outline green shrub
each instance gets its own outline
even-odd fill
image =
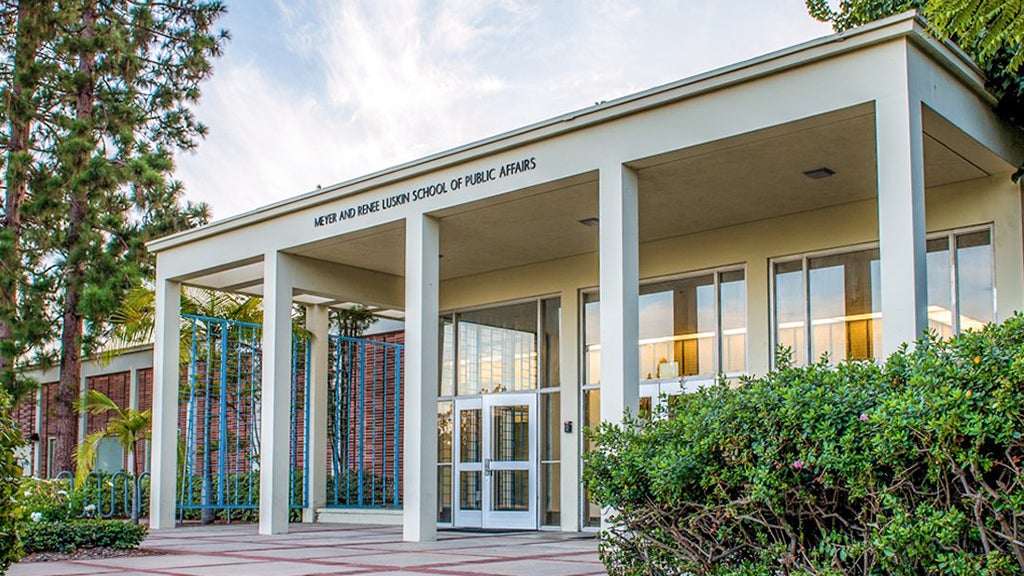
[[[147,534],[147,528],[143,525],[125,521],[111,520],[86,519],[70,521],[51,521],[29,522],[22,526],[22,541],[25,552],[66,552],[81,548],[107,547],[124,549],[137,547]]]
[[[81,497],[72,490],[70,479],[43,479],[31,477],[25,477],[21,479],[19,490],[15,497],[23,512],[22,516],[26,520],[32,521],[34,515],[38,520],[55,521],[66,521],[81,515],[82,509]]]
[[[830,367],[824,361],[801,369],[784,365],[763,378],[747,380],[740,386],[719,385],[679,399],[671,415],[649,421],[630,419],[622,428],[604,424],[590,434],[596,446],[586,457],[586,485],[597,501],[616,510],[613,528],[602,532],[601,553],[611,575],[717,574],[890,574],[1019,574],[1024,571],[1024,489],[1020,475],[1024,443],[1024,318],[1019,314],[1004,324],[941,341],[929,337],[892,355],[884,365],[860,362]]]
[[[15,457],[14,450],[24,444],[24,439],[14,424],[9,400],[4,392],[0,391],[0,574],[5,573],[8,567],[21,557],[21,545],[19,541],[18,526],[22,512],[15,499],[18,490],[22,469]]]

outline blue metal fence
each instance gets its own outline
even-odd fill
[[[257,324],[183,313],[181,401],[179,405],[179,440],[178,511],[180,519],[249,518],[258,509],[259,487],[261,380],[262,371],[261,326]],[[401,506],[401,369],[403,345],[391,342],[334,336],[329,340],[328,425],[328,506],[367,508],[396,508]],[[292,349],[290,469],[290,505],[293,510],[305,507],[309,497],[309,483],[304,472],[309,458],[309,369],[311,348],[305,338],[295,337]]]
[[[401,372],[403,345],[398,343],[332,335],[329,345],[330,352],[328,394],[329,457],[328,506],[356,508],[399,508],[401,504]]]

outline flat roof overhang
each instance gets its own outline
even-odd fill
[[[212,249],[221,240],[249,230],[274,237],[273,249],[340,266],[338,274],[355,271],[381,274],[387,280],[400,283],[404,268],[404,228],[401,218],[376,220],[353,229],[340,226],[327,235],[296,232],[280,223],[348,202],[389,189],[403,189],[519,151],[537,148],[559,152],[549,144],[581,131],[626,122],[640,123],[648,112],[671,106],[702,106],[702,96],[720,93],[735,100],[734,86],[776,81],[787,71],[812,68],[823,61],[903,39],[925,54],[986,107],[993,102],[979,70],[956,48],[924,33],[924,22],[912,12],[842,34],[835,35],[557,118],[288,200],[242,215],[151,242],[150,250],[168,255],[201,247]],[[867,199],[875,195],[874,104],[863,102],[735,134],[640,157],[626,162],[639,172],[641,242]],[[597,251],[597,231],[578,222],[597,215],[597,173],[591,169],[553,176],[521,187],[513,183],[499,193],[438,206],[428,212],[442,220],[442,280]],[[928,107],[923,116],[927,187],[983,177],[1010,169],[1006,156],[1019,153],[1019,147],[999,140],[991,150]],[[198,262],[179,277],[188,283],[230,291],[259,294],[262,275],[261,251],[211,267]],[[802,172],[825,166],[836,172],[825,187],[806,178]],[[310,295],[321,303],[329,301],[332,295]],[[537,162],[553,162],[551,154]]]

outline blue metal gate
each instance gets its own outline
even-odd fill
[[[179,434],[178,514],[180,519],[254,519],[259,503],[260,421],[262,361],[262,330],[259,324],[183,313],[182,365],[178,422]],[[331,336],[328,345],[328,457],[327,506],[366,508],[399,508],[401,504],[401,373],[403,345],[386,337],[371,339]],[[308,460],[309,419],[306,408],[309,402],[309,370],[311,345],[303,338],[294,336],[292,348],[290,508],[303,509],[310,498],[305,464]]]
[[[261,328],[259,324],[196,315],[182,314],[187,329],[183,336],[181,359],[183,369],[179,408],[179,439],[178,512],[181,520],[188,518],[245,518],[258,508],[259,480],[261,379],[262,372]],[[304,508],[309,494],[303,475],[308,433],[308,420],[305,409],[308,399],[308,381],[309,346],[305,340],[294,338],[292,355],[291,467],[290,504],[292,508]]]
[[[329,507],[368,508],[401,508],[401,373],[403,344],[379,340],[332,336],[330,343],[330,365],[328,390],[329,470],[327,502]]]

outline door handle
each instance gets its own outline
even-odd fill
[[[486,476],[490,476],[491,472],[490,464],[492,459],[488,458],[484,458],[484,475]]]

